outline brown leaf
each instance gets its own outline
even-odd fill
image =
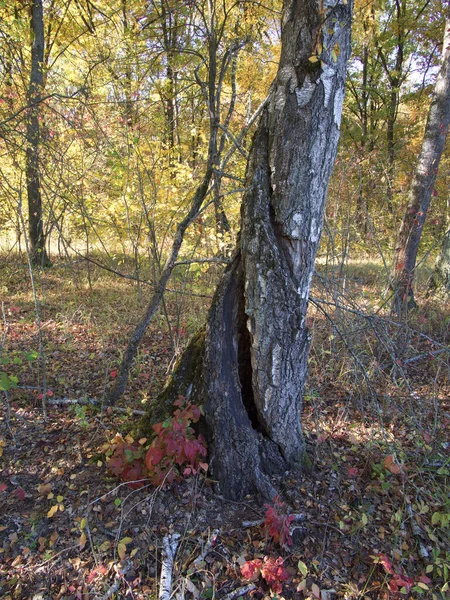
[[[397,463],[395,461],[393,456],[392,455],[388,455],[383,461],[383,465],[387,470],[393,474],[397,475],[401,474],[401,469]]]
[[[42,484],[38,486],[38,490],[39,494],[43,495],[47,496],[46,495],[50,494],[52,489],[52,484],[50,483],[46,483],[48,484]]]

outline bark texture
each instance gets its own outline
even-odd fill
[[[344,92],[346,65],[350,49],[351,1],[290,0],[285,2],[282,26],[282,48],[278,73],[252,143],[247,170],[247,189],[243,199],[240,239],[232,262],[227,269],[215,295],[208,320],[203,363],[203,393],[212,471],[224,495],[234,500],[254,491],[269,499],[276,493],[269,476],[300,466],[305,451],[301,425],[302,397],[307,371],[307,361],[310,337],[305,318],[315,258],[321,234],[327,188],[336,154]]]
[[[42,0],[32,0],[30,28],[32,37],[30,81],[28,91],[28,102],[30,106],[27,123],[26,176],[28,204],[30,251],[33,264],[46,266],[50,264],[45,248],[45,239],[43,223],[43,213],[41,189],[39,157],[40,141],[40,123],[39,118],[41,97],[43,85],[44,46],[44,29]]]
[[[430,107],[421,150],[409,194],[407,209],[401,225],[395,250],[391,280],[394,294],[393,303],[393,311],[402,318],[406,316],[408,309],[414,306],[413,281],[418,249],[427,213],[434,188],[440,161],[444,148],[450,120],[450,17],[446,19],[441,66],[435,85],[434,96]]]

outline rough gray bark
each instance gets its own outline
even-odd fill
[[[421,150],[409,194],[408,203],[400,229],[394,255],[391,283],[394,295],[392,310],[402,318],[406,316],[408,308],[414,307],[413,281],[418,249],[425,221],[436,179],[442,154],[444,149],[450,120],[450,18],[447,13],[445,28],[441,65],[435,86],[433,99],[430,107]]]
[[[39,118],[41,97],[43,85],[44,45],[44,29],[42,0],[32,0],[31,7],[31,16],[30,27],[32,36],[30,81],[28,91],[29,113],[27,123],[26,176],[28,204],[29,232],[31,259],[34,265],[49,266],[49,261],[45,248],[45,240],[43,224],[43,213],[41,189],[39,157],[40,139],[40,125]]]
[[[300,466],[304,450],[301,422],[302,397],[305,380],[310,336],[305,321],[311,279],[322,227],[327,188],[336,154],[344,92],[346,65],[350,50],[351,1],[285,0],[282,27],[282,47],[279,69],[253,141],[247,169],[247,190],[243,198],[240,240],[232,262],[225,272],[215,296],[208,320],[203,371],[205,411],[212,471],[225,496],[236,499],[255,491],[270,499],[276,493],[269,476]]]

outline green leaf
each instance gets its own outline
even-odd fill
[[[308,569],[306,565],[303,561],[299,560],[297,565],[299,572],[303,575],[301,576],[306,577],[308,572]]]
[[[11,382],[9,377],[6,372],[1,372],[0,375],[0,390],[4,391],[8,391],[11,387]]]
[[[441,518],[441,514],[438,512],[434,512],[436,513],[433,513],[431,521],[433,526],[439,523]]]

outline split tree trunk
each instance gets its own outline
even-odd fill
[[[394,295],[392,309],[402,320],[406,317],[408,309],[414,306],[413,281],[418,249],[427,213],[429,207],[450,122],[450,19],[448,14],[445,27],[441,66],[435,85],[434,96],[430,107],[421,150],[409,195],[407,208],[400,228],[394,255],[391,283]]]
[[[226,270],[216,292],[208,319],[203,360],[202,396],[204,401],[211,469],[223,494],[232,499],[242,498],[246,493],[255,492],[270,500],[276,492],[269,477],[300,466],[305,448],[301,425],[302,397],[306,375],[310,335],[305,321],[309,292],[322,226],[327,188],[336,154],[344,92],[346,65],[350,50],[351,0],[285,0],[282,27],[282,48],[279,69],[253,141],[247,168],[247,189],[243,199],[240,239],[231,264]]]

